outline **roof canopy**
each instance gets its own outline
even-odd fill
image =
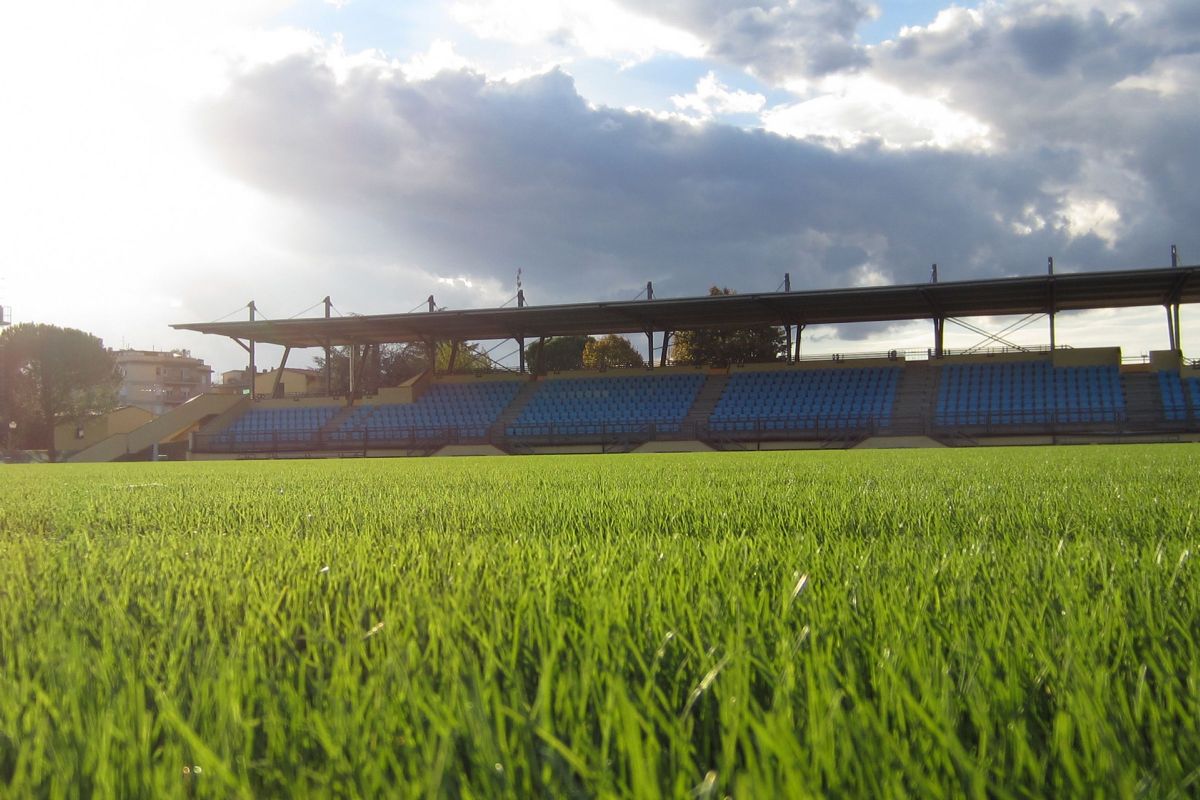
[[[1073,310],[1163,305],[1200,302],[1200,266],[1086,273],[816,291],[745,294],[641,301],[576,304],[321,318],[174,324],[172,328],[297,348],[333,345],[389,343],[435,340],[465,341],[604,333],[627,333],[768,324],[826,324],[1042,313]]]

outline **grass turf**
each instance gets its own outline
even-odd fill
[[[1200,588],[1196,448],[1160,446],[1071,448],[2,467],[0,478],[0,795],[162,797],[362,796],[461,797],[596,796],[871,797],[1192,796],[1200,791]]]

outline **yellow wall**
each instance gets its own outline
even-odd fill
[[[934,360],[930,363],[940,364],[1001,363],[1039,361],[1053,361],[1050,352],[1005,352],[1003,353],[992,353],[966,354],[948,355],[940,359]]]
[[[317,383],[316,377],[306,373],[285,369],[281,381],[284,395],[300,395],[309,393]],[[255,377],[255,395],[271,395],[274,386],[277,369],[273,369],[263,373],[258,373]]]
[[[55,448],[60,452],[77,452],[87,448],[115,434],[129,432],[154,419],[154,415],[148,411],[134,406],[125,406],[104,414],[86,419],[78,426],[83,428],[84,438],[76,438],[77,425],[73,422],[67,422],[56,425],[54,433]]]
[[[1096,366],[1121,366],[1121,349],[1117,347],[1102,347],[1100,348],[1085,348],[1059,349],[1054,351],[1053,362],[1055,367]]]
[[[1150,351],[1149,356],[1151,368],[1155,371],[1174,370],[1180,370],[1182,362],[1181,353],[1177,350]]]
[[[557,372],[552,372],[540,377],[543,380],[638,376],[652,375],[707,373],[707,367],[677,366],[669,366],[667,367],[656,367],[652,369],[643,367],[608,369],[603,371],[595,370],[588,370]]]
[[[270,399],[263,399],[256,401],[254,408],[285,408],[308,407],[322,407],[334,405],[345,405],[345,397],[305,397]]]
[[[762,363],[733,366],[729,370],[730,374],[742,372],[791,371],[822,370],[827,369],[848,369],[878,367],[902,367],[906,364],[903,358],[899,357],[895,359],[879,358],[846,359],[835,361],[831,359],[823,360],[803,361],[791,364],[783,363]]]

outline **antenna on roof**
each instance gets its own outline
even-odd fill
[[[936,263],[932,264],[931,283],[938,283],[938,268]]]
[[[1170,249],[1171,255],[1171,264],[1172,268],[1177,268],[1179,264],[1178,263],[1178,250],[1176,245],[1172,244]]]

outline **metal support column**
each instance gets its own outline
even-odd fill
[[[324,348],[325,358],[324,366],[325,378],[325,393],[329,396],[333,396],[332,375],[332,354],[331,341],[326,337]],[[332,306],[331,299],[328,295],[323,299],[324,307],[324,315],[325,319],[330,319]]]
[[[448,361],[447,373],[453,373],[455,368],[458,353],[460,345],[460,341],[454,340],[451,344],[451,348]]]
[[[796,327],[795,346],[793,359],[793,363],[798,363],[801,357],[801,350],[802,334],[807,325],[803,323],[797,323]]]
[[[291,346],[285,346],[282,358],[274,379],[271,397],[276,399],[283,398],[283,391],[282,380],[287,361],[290,354]]]
[[[1056,347],[1056,332],[1055,328],[1056,308],[1055,286],[1053,281],[1054,269],[1054,264],[1053,257],[1048,257],[1048,274],[1051,279],[1049,285],[1050,299],[1048,313],[1049,326],[1050,348],[1052,353]]]
[[[349,346],[348,373],[348,401],[352,403],[358,389],[357,381],[358,353],[358,348],[357,344],[352,342]]]
[[[534,374],[539,376],[543,374],[544,370],[544,350],[546,339],[545,335],[539,338],[537,349],[536,361],[534,367]]]
[[[786,343],[785,348],[785,360],[788,364],[792,362],[792,325],[789,321],[785,326]],[[791,289],[790,273],[785,273],[784,278],[784,293],[790,293]]]
[[[252,337],[248,342],[249,364],[249,382],[250,396],[252,401],[254,400],[256,381],[256,376],[255,341]],[[256,306],[255,301],[251,300],[248,305],[249,315],[249,321],[254,323],[256,314]]]
[[[1181,322],[1180,305],[1178,302],[1173,305],[1175,347],[1182,355]]]
[[[1178,350],[1177,336],[1175,326],[1175,317],[1173,313],[1172,304],[1168,303],[1163,305],[1166,312],[1169,343],[1169,349],[1173,351]]]
[[[945,318],[938,316],[933,317],[934,333],[934,358],[941,358],[944,351],[944,334]],[[933,262],[931,270],[931,283],[935,284],[938,283],[938,265]]]
[[[363,376],[360,382],[365,394],[377,394],[380,381],[380,347],[378,343],[364,345],[364,355],[362,367],[363,371]]]
[[[519,360],[519,373],[524,374],[526,370],[525,340],[523,336],[518,336],[516,340],[518,344]],[[525,308],[525,297],[522,289],[518,287],[517,298],[517,302],[518,308]]]
[[[655,349],[653,331],[647,329],[648,347],[648,351],[647,368],[653,368],[654,364],[654,351]],[[654,301],[652,281],[647,281],[646,288],[646,297],[647,301]]]
[[[1182,354],[1180,304],[1177,296],[1173,307],[1174,329],[1173,339],[1174,343],[1173,349],[1178,349]],[[1171,244],[1171,267],[1176,269],[1179,265],[1178,249],[1176,245]]]
[[[664,331],[661,347],[660,363],[660,367],[665,367],[667,364],[668,349],[672,331]]]

